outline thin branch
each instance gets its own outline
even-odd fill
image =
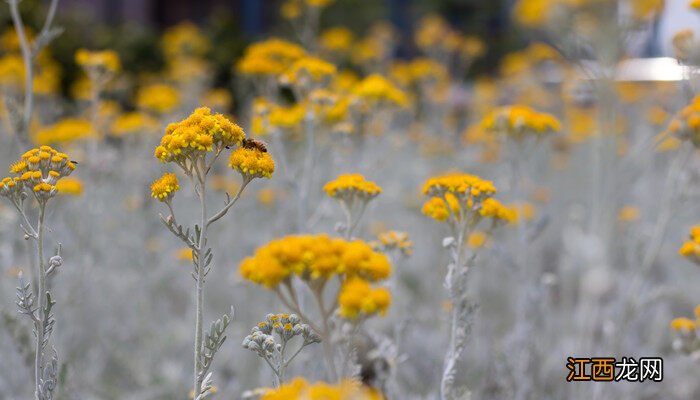
[[[207,227],[221,218],[226,215],[230,208],[237,202],[246,186],[251,182],[251,179],[245,178],[236,196],[232,199],[228,199],[223,209],[214,215],[207,221],[206,225]]]

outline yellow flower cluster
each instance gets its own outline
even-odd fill
[[[496,220],[500,220],[512,223],[516,222],[518,217],[516,209],[509,207],[505,206],[497,200],[493,198],[486,198],[482,203],[480,211],[480,216],[487,218],[492,218]]]
[[[679,250],[680,255],[687,258],[700,266],[700,224],[691,228],[689,237],[691,239],[683,243]]]
[[[420,49],[429,54],[438,51],[455,54],[465,59],[472,59],[481,55],[486,51],[485,45],[482,41],[475,37],[463,35],[449,25],[445,19],[437,15],[429,15],[421,20],[415,35],[415,43]]]
[[[134,111],[132,112],[128,112],[120,115],[115,118],[111,125],[111,134],[115,136],[125,136],[133,134],[151,132],[156,130],[158,126],[158,122],[154,118],[143,112]]]
[[[196,25],[190,22],[184,22],[166,30],[162,38],[162,45],[165,55],[170,59],[178,59],[184,57],[198,57],[202,56],[209,50],[210,46],[209,40],[206,37]]]
[[[700,0],[691,0],[689,5],[692,9],[699,10],[700,10]]]
[[[273,38],[253,44],[247,48],[243,56],[236,65],[237,71],[247,75],[259,75],[266,76],[273,75],[278,75],[284,72],[297,60],[301,58],[305,55],[305,50],[301,47],[293,43],[280,39]]]
[[[76,166],[65,153],[60,153],[49,146],[43,146],[31,150],[22,155],[21,159],[10,166],[10,172],[16,176],[7,177],[0,181],[0,195],[7,197],[15,201],[20,201],[25,187],[31,190],[37,200],[41,203],[45,203],[49,198],[54,197],[57,192],[56,185],[60,179],[69,175],[75,170]]]
[[[417,58],[408,63],[397,63],[392,66],[391,73],[392,77],[405,86],[413,84],[440,82],[445,82],[449,75],[447,69],[441,64],[429,58]]]
[[[523,139],[531,134],[542,135],[558,131],[560,130],[561,126],[560,122],[551,114],[538,112],[526,106],[518,105],[497,108],[486,115],[481,122],[483,128],[488,130],[495,131],[506,134],[518,140]]]
[[[337,177],[336,179],[325,184],[323,188],[327,195],[334,198],[346,198],[353,199],[357,197],[366,201],[375,197],[381,193],[381,188],[373,182],[366,180],[362,174],[345,174]]]
[[[373,74],[368,76],[355,86],[353,93],[357,96],[367,101],[386,102],[401,106],[407,105],[408,101],[406,94],[395,86],[390,81],[378,74]]]
[[[696,330],[700,321],[700,304],[694,308],[695,320],[689,318],[683,317],[676,318],[671,321],[670,326],[674,331],[688,332],[692,332]]]
[[[378,241],[371,244],[376,249],[381,249],[384,251],[390,251],[396,249],[400,251],[405,256],[410,256],[413,251],[413,243],[406,232],[402,232],[393,230],[389,231],[383,232],[378,235]]]
[[[266,151],[262,151],[257,148],[252,148],[240,147],[232,152],[229,162],[229,166],[233,169],[240,172],[244,177],[244,179],[250,179],[260,177],[270,178],[275,169],[275,164],[270,154]]]
[[[36,134],[34,139],[39,144],[46,144],[65,143],[90,137],[93,133],[92,126],[88,120],[76,118],[64,118],[56,123],[40,130]]]
[[[152,183],[151,188],[151,196],[156,199],[162,202],[169,202],[177,191],[181,190],[180,189],[177,177],[174,173],[166,173]]]
[[[422,213],[440,222],[449,221],[453,224],[463,220],[475,225],[483,218],[491,218],[494,222],[501,221],[512,223],[517,220],[517,211],[512,207],[507,207],[492,197],[496,193],[496,189],[492,182],[470,174],[449,174],[431,178],[424,184],[423,193],[431,197],[423,206]]]
[[[75,57],[76,63],[90,73],[93,71],[100,73],[117,73],[121,68],[119,56],[114,50],[92,51],[82,48],[76,52]]]
[[[666,131],[682,140],[690,141],[695,147],[700,147],[700,96],[696,96],[689,105],[683,108],[673,119],[670,123]]]
[[[338,296],[339,314],[344,318],[351,319],[355,319],[361,316],[367,317],[378,313],[383,316],[386,312],[391,303],[391,294],[389,290],[383,287],[375,288],[371,287],[370,283],[363,279],[359,278],[351,278],[344,282],[341,288]]]
[[[240,144],[245,137],[245,133],[240,127],[220,114],[212,114],[210,109],[203,107],[197,109],[187,118],[177,123],[169,124],[159,146],[155,150],[155,157],[164,162],[173,162],[182,163],[188,159],[193,160],[216,148],[220,149],[227,146]]]
[[[153,84],[140,88],[137,94],[136,101],[137,106],[142,109],[162,114],[168,113],[174,110],[180,103],[180,95],[176,89],[171,86],[164,84]]]
[[[344,380],[337,384],[333,385],[322,382],[311,384],[302,378],[295,378],[294,380],[275,389],[269,390],[263,394],[260,400],[382,400],[383,396],[379,392],[356,381],[350,380]]]
[[[353,33],[347,28],[340,26],[327,29],[321,35],[319,41],[322,48],[328,51],[335,52],[341,52],[349,50],[354,39]]]
[[[328,79],[337,72],[336,66],[319,58],[310,56],[305,56],[295,61],[291,66],[284,76],[289,83],[300,85],[306,85],[309,81],[316,83],[321,82]]]
[[[291,129],[299,126],[300,123],[304,120],[306,113],[306,107],[301,103],[297,103],[288,107],[280,106],[276,106],[272,108],[269,114],[269,123],[273,126],[282,128]]]
[[[288,236],[274,240],[256,250],[254,255],[243,260],[240,265],[240,274],[246,279],[269,288],[274,288],[282,282],[296,276],[307,281],[319,279],[327,280],[335,276],[345,279],[353,277],[357,277],[371,281],[376,281],[388,278],[391,272],[391,264],[386,256],[373,250],[369,245],[360,240],[349,241],[339,238],[333,238],[322,234],[320,235],[304,235]]]
[[[489,197],[496,193],[496,189],[491,181],[485,180],[475,175],[456,173],[452,173],[430,178],[423,184],[423,194],[433,196],[441,196],[448,192],[461,196],[467,196],[473,198]]]

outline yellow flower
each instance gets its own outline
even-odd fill
[[[526,106],[518,105],[496,108],[485,116],[481,123],[484,129],[495,131],[511,136],[517,140],[521,140],[530,135],[537,135],[537,136],[559,131],[561,127],[560,122],[552,115],[545,113],[540,113]]]
[[[49,146],[40,146],[23,154],[20,160],[10,165],[10,172],[17,176],[4,178],[0,183],[0,195],[7,197],[16,201],[25,196],[24,189],[31,190],[37,201],[43,204],[49,199],[55,196],[57,192],[56,185],[61,179],[67,177],[76,169],[76,165],[64,153],[60,153]]]
[[[95,72],[98,73],[116,73],[122,68],[118,54],[114,50],[92,51],[81,48],[75,53],[75,60],[77,64],[85,69],[89,73]]]
[[[192,261],[193,259],[193,250],[190,248],[182,248],[176,251],[176,257],[178,260],[187,261]]]
[[[289,129],[297,127],[304,119],[306,114],[306,109],[302,103],[297,103],[288,107],[283,107],[279,106],[275,107],[270,111],[269,120],[270,125]]]
[[[553,9],[556,4],[557,0],[518,0],[513,8],[513,16],[516,21],[525,27],[538,28],[549,22]]]
[[[243,278],[255,283],[271,288],[275,287],[284,280],[296,275],[305,280],[328,279],[335,275],[343,277],[358,277],[371,281],[385,279],[391,274],[391,266],[386,256],[373,250],[368,244],[360,240],[348,241],[338,238],[332,238],[326,235],[300,235],[289,236],[271,241],[266,245],[257,249],[254,255],[243,260],[239,270]]]
[[[679,254],[684,257],[697,264],[700,265],[700,225],[692,227],[690,231],[689,240],[683,243],[679,250]]]
[[[338,52],[350,50],[354,37],[353,33],[348,28],[342,27],[334,27],[326,30],[320,35],[320,46],[326,50]]]
[[[319,58],[310,56],[306,56],[294,62],[284,76],[290,83],[301,85],[305,85],[307,81],[316,82],[321,82],[329,78],[336,73],[336,66]]]
[[[666,131],[668,133],[676,136],[677,138],[691,142],[696,148],[700,146],[700,96],[696,96],[689,105],[683,108],[671,121]]]
[[[699,10],[700,10],[700,0],[691,0],[689,4],[689,5],[692,9]]]
[[[176,175],[172,173],[166,173],[152,183],[151,188],[151,196],[156,199],[163,202],[169,202],[173,197],[175,193],[180,190],[179,184]]]
[[[391,295],[389,290],[385,288],[372,288],[368,282],[359,278],[350,278],[341,287],[338,297],[339,312],[342,317],[349,319],[355,319],[360,316],[367,317],[377,313],[383,316],[391,303]]]
[[[488,237],[485,232],[477,231],[470,234],[467,239],[467,244],[470,248],[475,249],[481,248],[486,244]]]
[[[55,186],[58,194],[72,195],[77,196],[83,193],[83,185],[81,179],[67,177],[58,181]]]
[[[143,87],[138,90],[136,98],[136,104],[140,108],[162,114],[169,113],[179,106],[180,102],[180,96],[177,90],[170,86],[163,84],[155,84]]]
[[[35,134],[35,141],[40,144],[46,144],[65,143],[90,137],[93,133],[91,123],[87,120],[75,118],[64,118],[58,122],[42,129]]]
[[[426,181],[423,187],[423,193],[427,195],[438,196],[448,192],[455,194],[473,197],[487,197],[496,193],[496,189],[491,181],[484,180],[474,175],[457,173],[443,175],[431,178]]]
[[[458,221],[460,217],[460,209],[461,209],[458,199],[451,193],[445,193],[444,198],[438,197],[432,197],[422,206],[422,213],[438,221],[443,222],[447,220],[450,216],[450,209],[447,208],[447,203],[449,203],[452,213]]]
[[[162,47],[168,59],[175,59],[183,57],[198,57],[202,56],[209,50],[210,46],[209,40],[206,38],[197,26],[190,22],[183,22],[166,30],[162,38]]]
[[[497,200],[493,198],[488,198],[483,201],[481,210],[480,211],[480,215],[483,217],[490,217],[495,219],[505,221],[509,223],[513,223],[517,221],[517,212],[514,208],[507,207],[502,204]]]
[[[233,169],[238,171],[247,179],[251,179],[256,177],[261,178],[261,177],[270,178],[275,169],[275,164],[270,154],[266,151],[262,151],[257,148],[252,148],[240,147],[232,152],[229,162],[229,166]]]
[[[259,400],[382,400],[383,396],[376,390],[364,385],[360,382],[346,379],[334,385],[329,384],[322,382],[311,384],[303,378],[299,377],[275,389],[268,389]]]
[[[627,205],[621,208],[618,214],[618,220],[622,222],[632,222],[638,220],[640,216],[639,208],[632,206]]]
[[[282,73],[296,61],[305,55],[305,51],[302,47],[290,42],[280,39],[273,38],[250,45],[245,51],[243,56],[235,66],[237,71],[247,75],[277,75]]]
[[[676,318],[671,321],[670,326],[672,330],[679,331],[694,331],[696,328],[696,322],[688,318],[680,317],[681,318]]]
[[[155,149],[154,156],[163,162],[170,162],[183,163],[187,160],[193,160],[204,156],[208,151],[213,151],[215,147],[220,151],[224,147],[240,144],[245,137],[243,129],[220,114],[212,115],[211,110],[205,107],[197,108],[188,118],[176,123],[171,123],[166,128],[166,134],[162,137],[160,145]]]
[[[110,133],[115,136],[124,136],[139,133],[148,133],[157,129],[158,123],[155,119],[142,112],[135,111],[133,112],[128,112],[120,115],[112,122]]]
[[[383,232],[378,235],[378,239],[379,247],[383,248],[386,251],[397,249],[405,256],[410,256],[413,251],[413,242],[409,238],[408,233],[404,232],[395,231],[391,231]]]
[[[272,188],[263,188],[258,191],[257,196],[257,201],[264,206],[268,207],[272,206],[275,202],[278,196],[277,192]]]
[[[339,176],[334,180],[329,182],[324,185],[323,189],[329,197],[338,198],[353,198],[357,197],[365,200],[369,200],[375,197],[381,193],[381,188],[373,182],[366,180],[362,174],[345,174]]]
[[[397,88],[385,78],[377,74],[373,74],[362,80],[355,88],[353,93],[357,96],[368,101],[387,102],[392,103],[399,106],[403,106],[407,104],[408,100],[404,92]]]

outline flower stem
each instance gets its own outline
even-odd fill
[[[200,394],[201,379],[200,375],[200,362],[202,351],[203,339],[203,299],[204,271],[206,262],[203,250],[206,244],[207,225],[206,188],[205,177],[198,173],[201,220],[201,230],[197,247],[197,268],[196,291],[196,308],[195,331],[194,354],[194,389],[195,397]]]
[[[38,301],[38,320],[35,324],[36,337],[35,350],[35,399],[40,400],[40,382],[42,378],[43,366],[43,344],[44,340],[46,300],[47,299],[46,288],[46,271],[44,267],[43,249],[44,229],[45,203],[41,202],[40,213],[37,228],[38,243],[37,247],[38,259],[38,291],[37,295]]]

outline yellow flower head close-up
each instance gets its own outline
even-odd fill
[[[210,109],[203,107],[195,110],[190,116],[179,122],[169,124],[166,128],[166,133],[162,138],[160,144],[155,150],[155,157],[164,162],[171,162],[182,163],[186,160],[194,160],[216,149],[220,150],[226,146],[239,145],[245,137],[243,129],[220,114],[212,114]]]
[[[156,199],[160,201],[165,202],[170,201],[176,192],[180,190],[180,189],[177,177],[174,173],[166,173],[152,183],[151,188],[151,196]]]

